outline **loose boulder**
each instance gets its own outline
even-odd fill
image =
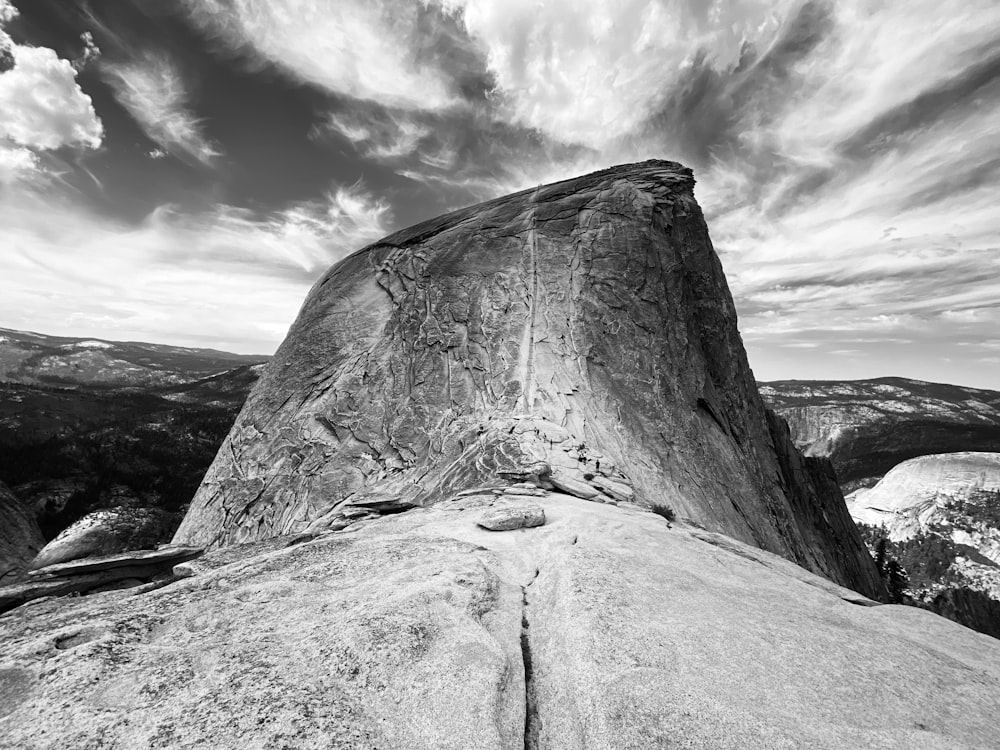
[[[519,504],[517,505],[501,505],[491,508],[482,514],[478,522],[479,526],[492,531],[503,531],[542,526],[545,522],[545,515],[542,508],[534,504]]]

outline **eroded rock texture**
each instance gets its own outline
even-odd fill
[[[287,338],[259,382],[200,489],[174,541],[215,547],[331,524],[345,505],[387,498],[426,506],[489,482],[529,480],[581,496],[670,505],[681,518],[775,552],[860,591],[876,594],[880,584],[834,486],[815,482],[787,437],[768,422],[739,336],[732,299],[695,198],[691,172],[674,162],[655,161],[615,168],[509,196],[437,218],[385,238],[335,265],[313,288]]]

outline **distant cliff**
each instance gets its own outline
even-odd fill
[[[114,507],[160,508],[175,514],[172,533],[242,405],[266,358],[148,343],[69,338],[0,328],[0,480],[9,486],[36,519],[44,537],[50,539],[89,512]],[[0,493],[0,512],[10,503]]]
[[[898,463],[917,456],[964,451],[1000,451],[1000,392],[897,378],[881,378],[861,381],[778,381],[759,384],[762,397],[789,423],[793,440],[806,455],[831,458],[845,493],[860,486],[870,486]]]
[[[1000,611],[1000,453],[964,452],[925,456],[905,461],[891,470],[874,488],[857,490],[848,496],[848,508],[856,522],[864,525],[869,540],[887,537],[886,554],[898,559],[908,574],[908,594],[971,627],[993,635],[1000,635],[1000,621],[995,621],[995,614]]]
[[[266,369],[203,483],[174,540],[217,547],[335,523],[344,507],[383,502],[429,505],[483,484],[524,480],[583,496],[670,506],[680,518],[781,555],[857,590],[877,594],[880,584],[828,469],[798,456],[781,421],[767,416],[748,365],[730,293],[694,194],[691,172],[673,162],[654,161],[611,169],[520,193],[446,215],[387,237],[334,266],[312,289],[289,335]]]
[[[8,487],[0,481],[0,586],[12,583],[20,579],[27,570],[34,557],[44,545],[43,537],[31,509],[10,491]]]

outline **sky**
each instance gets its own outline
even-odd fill
[[[389,232],[464,205],[619,163],[663,157],[694,168],[697,193],[734,296],[751,365],[759,379],[846,379],[892,375],[1000,389],[1000,2],[993,0],[158,0],[0,0],[0,327],[270,354],[281,341],[312,283],[332,263]]]

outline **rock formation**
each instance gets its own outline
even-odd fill
[[[910,575],[908,593],[937,611],[981,632],[993,634],[1000,631],[1000,622],[995,622],[994,614],[1000,611],[1000,453],[965,452],[925,456],[906,461],[894,468],[871,489],[860,489],[848,496],[848,508],[857,523],[871,527],[870,536],[884,536],[889,540],[888,553],[898,559]]]
[[[389,236],[337,264],[314,286],[288,336],[258,382],[174,538],[179,543],[213,547],[344,525],[344,512],[374,500],[430,506],[463,490],[497,482],[529,481],[591,499],[669,505],[682,519],[776,553],[862,592],[877,595],[881,584],[834,487],[819,465],[805,464],[793,448],[783,424],[766,416],[739,337],[733,303],[694,194],[692,173],[673,162],[655,161],[615,168],[527,191],[455,212]]]
[[[88,557],[106,555],[129,551],[155,548],[161,543],[168,541],[175,524],[172,514],[153,508],[116,507],[90,513],[77,521],[44,546],[32,563],[32,568],[37,569],[55,564]]]
[[[778,557],[732,539],[666,520],[643,509],[585,501],[552,491],[520,500],[485,492],[354,524],[346,530],[218,549],[181,567],[191,576],[151,592],[117,591],[36,602],[0,617],[0,749],[37,750],[60,748],[344,748],[372,750],[552,750],[776,748],[843,749],[994,748],[1000,712],[1000,643],[921,609],[875,603]],[[497,532],[476,525],[496,502],[543,505],[547,522],[540,527]]]
[[[6,485],[0,482],[0,586],[12,583],[23,577],[33,559],[45,543],[34,516],[29,507],[10,491]]]
[[[968,451],[1000,451],[1000,392],[898,378],[886,378],[858,381],[779,381],[760,384],[760,393],[789,424],[794,442],[807,456],[828,457],[833,462],[844,493],[873,485],[893,467],[908,459],[924,455]]]
[[[166,545],[158,550],[142,550],[99,556],[59,563],[30,571],[22,582],[0,587],[0,614],[37,599],[100,591],[110,588],[129,588],[146,585],[145,590],[167,584],[186,574],[181,572],[174,574],[174,565],[199,557],[203,549]]]
[[[895,467],[873,488],[857,490],[848,497],[848,509],[857,522],[873,526],[885,526],[889,538],[895,541],[910,538],[939,524],[953,525],[950,511],[957,505],[964,505],[980,494],[992,494],[1000,501],[1000,453],[965,452],[925,456],[906,461]],[[978,539],[977,546],[983,546],[983,554],[1000,564],[1000,528],[994,530],[995,540]],[[953,527],[958,541],[968,543],[972,538],[959,527]],[[1000,518],[1000,506],[995,511]]]

